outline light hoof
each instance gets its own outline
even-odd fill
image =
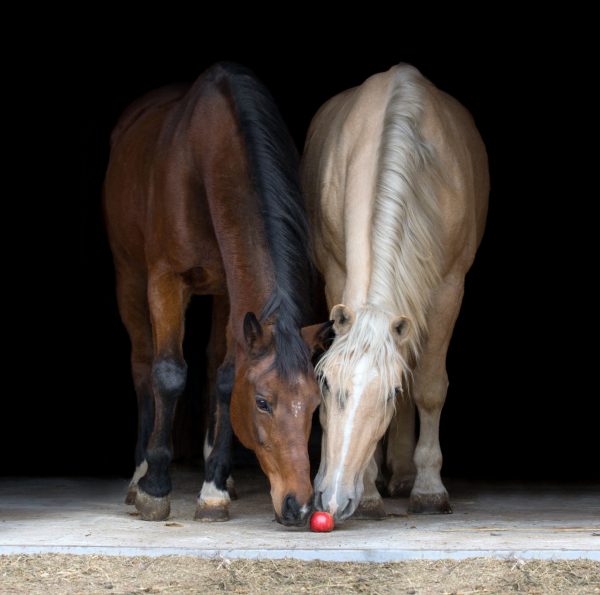
[[[381,498],[376,500],[361,501],[352,516],[353,519],[362,520],[381,520],[387,517]]]
[[[170,511],[170,500],[168,496],[160,497],[154,497],[146,493],[138,486],[135,501],[136,508],[140,513],[141,520],[152,521],[162,521],[168,518]]]
[[[425,493],[416,493],[412,492],[410,496],[408,512],[412,514],[451,514],[452,510],[449,501],[448,493],[446,492],[429,494]]]
[[[196,507],[194,518],[194,520],[202,522],[224,522],[230,520],[228,507],[224,505],[210,506],[198,503]]]
[[[411,478],[407,478],[391,479],[388,485],[388,492],[391,497],[409,497],[413,488],[415,479],[414,476]]]

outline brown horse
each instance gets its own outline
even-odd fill
[[[132,370],[138,399],[139,419],[136,467],[128,498],[146,520],[162,520],[169,515],[171,431],[176,402],[186,383],[186,365],[182,352],[185,309],[192,294],[214,295],[212,342],[224,344],[216,378],[216,420],[205,468],[205,480],[196,505],[197,520],[227,520],[229,500],[226,482],[229,475],[232,428],[245,446],[254,450],[271,484],[271,493],[277,521],[287,525],[303,524],[311,507],[312,495],[307,444],[313,413],[319,403],[319,390],[314,378],[310,347],[320,325],[300,330],[310,315],[312,268],[309,256],[308,226],[298,179],[298,155],[271,95],[244,67],[219,63],[205,72],[189,90],[171,86],[145,96],[126,111],[113,133],[111,154],[105,184],[105,215],[116,269],[119,310],[132,342]]]

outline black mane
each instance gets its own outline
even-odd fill
[[[310,365],[310,353],[299,332],[309,316],[314,270],[310,256],[309,227],[299,180],[299,157],[291,137],[272,96],[249,69],[232,63],[219,63],[213,67],[226,82],[236,110],[238,122],[247,147],[247,156],[261,206],[268,247],[274,267],[275,287],[260,315],[261,322],[274,319],[275,365],[281,375],[288,378],[295,372],[308,370]]]

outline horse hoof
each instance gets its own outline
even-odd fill
[[[134,505],[136,501],[137,491],[137,486],[129,486],[127,494],[125,500],[125,504],[130,505]]]
[[[387,517],[382,500],[377,500],[361,501],[352,516],[353,519],[362,520],[381,520]]]
[[[414,477],[409,479],[402,479],[394,480],[392,479],[389,483],[388,489],[390,497],[406,497],[410,496],[414,483]]]
[[[135,501],[136,508],[140,513],[141,520],[152,521],[161,521],[167,519],[170,513],[170,502],[168,496],[160,497],[154,497],[142,491],[138,485]]]
[[[447,492],[430,494],[422,493],[411,493],[409,503],[408,512],[415,514],[451,514],[452,510],[449,502],[449,498]]]
[[[229,520],[229,511],[227,506],[209,506],[205,504],[198,504],[195,513],[194,520],[202,522],[224,522]]]

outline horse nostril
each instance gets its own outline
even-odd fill
[[[336,515],[339,520],[347,518],[348,515],[349,517],[349,512],[352,508],[352,499],[348,499],[347,503],[346,504],[342,510],[340,511],[338,515]]]
[[[300,506],[294,495],[288,494],[284,499],[282,507],[282,517],[286,520],[297,520],[300,516]]]

